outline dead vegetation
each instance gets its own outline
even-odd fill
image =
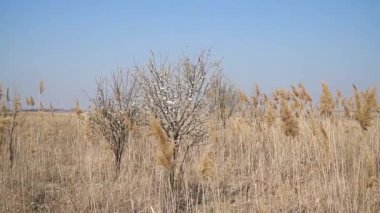
[[[34,211],[59,212],[266,212],[380,212],[380,125],[376,89],[361,91],[355,87],[353,97],[333,96],[324,82],[319,103],[313,105],[311,97],[303,85],[293,86],[289,90],[283,89],[276,90],[272,95],[264,94],[257,85],[252,95],[247,94],[222,81],[220,76],[211,81],[212,89],[192,84],[191,79],[204,78],[191,74],[202,66],[201,59],[192,62],[188,60],[180,61],[189,87],[178,88],[181,77],[169,72],[160,73],[153,61],[148,65],[154,75],[158,75],[156,81],[146,73],[140,73],[140,82],[151,83],[141,90],[134,90],[142,85],[126,84],[127,80],[116,74],[110,84],[99,80],[97,93],[91,112],[83,112],[77,103],[74,113],[22,112],[17,98],[10,104],[4,89],[0,90],[2,109],[0,128],[1,137],[0,188],[0,212],[30,212]],[[34,108],[34,99],[30,96],[27,100],[28,107]],[[186,101],[184,105],[173,102],[179,96]],[[169,76],[163,79],[170,84],[160,83],[160,74]],[[185,128],[179,128],[182,116],[186,118],[184,122]],[[45,91],[44,84],[40,83],[40,95]],[[158,96],[158,92],[164,92],[166,96]],[[117,176],[114,168],[110,162],[115,162]],[[196,91],[200,92],[200,100],[196,96]],[[193,132],[190,127],[200,128]],[[14,121],[14,131],[10,131]],[[199,134],[203,137],[192,137]]]

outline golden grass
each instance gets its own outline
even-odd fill
[[[173,203],[167,196],[171,191],[167,186],[166,171],[172,167],[174,145],[167,137],[158,120],[151,118],[149,126],[133,126],[134,133],[122,160],[122,165],[119,178],[114,180],[114,169],[112,165],[113,153],[109,146],[97,132],[88,131],[85,120],[73,113],[19,113],[25,119],[19,125],[15,133],[16,156],[13,168],[9,168],[7,158],[2,158],[0,165],[0,212],[30,212],[34,211],[55,212],[169,212],[174,209],[184,212],[380,212],[380,118],[375,113],[377,105],[373,89],[358,94],[356,104],[361,103],[350,111],[356,115],[352,119],[334,111],[332,117],[320,116],[320,109],[313,108],[308,116],[295,116],[295,110],[289,107],[294,95],[299,101],[308,99],[300,86],[291,93],[280,89],[277,93],[281,106],[267,102],[264,119],[253,117],[248,119],[244,112],[235,114],[224,127],[216,118],[211,120],[208,127],[210,136],[204,145],[195,146],[190,149],[188,160],[184,165],[180,197],[177,202],[180,208],[172,207]],[[6,147],[0,142],[0,156],[8,156]],[[366,131],[362,131],[363,125],[358,119],[362,116],[371,122],[365,123]],[[242,102],[249,102],[247,97],[241,92],[240,97]],[[263,128],[262,122],[267,123],[270,128]],[[179,155],[186,150],[178,148]],[[305,109],[296,108],[303,114]]]

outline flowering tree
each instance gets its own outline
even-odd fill
[[[210,82],[219,67],[220,62],[210,61],[210,52],[204,51],[192,60],[185,56],[174,66],[169,65],[165,62],[157,63],[153,54],[147,67],[137,67],[138,80],[145,100],[145,110],[159,119],[164,130],[168,137],[174,140],[175,145],[178,146],[180,141],[185,137],[189,136],[196,143],[201,141],[205,135],[205,131],[203,125],[207,117],[205,103],[205,97],[210,88]]]

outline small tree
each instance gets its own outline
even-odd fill
[[[135,122],[138,110],[135,99],[138,91],[136,82],[129,72],[124,72],[120,71],[113,74],[111,81],[105,78],[103,78],[97,81],[97,93],[95,98],[91,99],[94,108],[89,114],[89,120],[97,130],[101,133],[111,146],[115,159],[115,168],[116,178],[119,174],[121,165],[121,161],[123,154],[125,145],[129,141],[133,123]]]
[[[207,110],[205,98],[211,86],[212,79],[219,69],[220,62],[210,60],[210,51],[203,51],[194,59],[185,56],[180,59],[178,63],[172,66],[165,61],[157,62],[153,53],[147,67],[137,67],[137,76],[143,97],[145,109],[146,113],[150,113],[158,119],[167,137],[173,141],[174,145],[174,150],[173,155],[174,165],[171,171],[170,180],[172,188],[176,178],[174,177],[176,167],[179,175],[181,173],[183,164],[189,149],[193,145],[202,141],[206,134],[204,124],[207,118]],[[180,147],[186,147],[182,159],[177,166],[176,164],[177,155]],[[188,138],[189,143],[184,143],[186,138]]]
[[[221,74],[223,73],[218,73],[213,80],[211,86],[210,90],[208,93],[207,97],[209,104],[209,108],[210,112],[215,112],[217,116],[222,122],[224,128],[226,128],[226,123],[229,118],[234,114],[238,106],[238,101],[239,97],[238,91],[230,81]]]

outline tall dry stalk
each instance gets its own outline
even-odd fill
[[[77,99],[76,102],[75,106],[75,110],[74,110],[76,115],[79,117],[80,117],[80,116],[83,112],[80,107],[79,99]]]
[[[212,151],[213,147],[213,144],[212,144],[208,146],[202,155],[199,162],[199,169],[200,175],[203,180],[209,180],[214,178],[214,171],[215,163]]]
[[[322,83],[322,94],[320,98],[320,114],[326,116],[331,116],[335,108],[335,103],[332,95],[327,84],[328,83]]]

